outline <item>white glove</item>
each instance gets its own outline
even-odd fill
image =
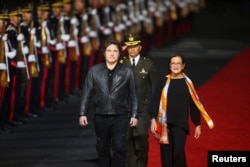
[[[63,34],[62,36],[61,34],[61,39],[66,42],[67,41],[69,41],[70,37],[70,35],[68,34]]]
[[[17,50],[13,49],[11,51],[6,53],[6,56],[10,58],[11,59],[13,59],[16,55],[16,51]]]
[[[28,57],[28,62],[36,62],[36,58],[34,54],[30,54]]]
[[[74,35],[78,35],[78,29],[76,27],[74,30]]]
[[[50,39],[49,44],[54,45],[56,44],[56,40],[54,39],[55,40],[51,40]]]
[[[31,36],[32,35],[35,35],[36,31],[35,27],[34,29],[33,27],[30,31]]]
[[[85,14],[82,16],[82,20],[87,20],[88,17],[87,14]]]
[[[111,27],[115,26],[114,25],[114,23],[112,22],[108,22],[108,26]]]
[[[122,23],[120,23],[119,26],[120,30],[125,30],[126,28],[126,26]]]
[[[39,41],[35,43],[35,46],[38,48],[42,47],[41,46],[41,42]]]
[[[109,13],[110,11],[109,7],[105,7],[104,9],[105,13]]]
[[[96,15],[97,14],[97,10],[95,9],[94,8],[91,12],[92,15]]]
[[[115,26],[114,29],[115,32],[120,32],[121,30],[122,29],[118,26]]]
[[[2,40],[6,41],[8,36],[7,34],[4,34],[2,38]]]
[[[42,27],[46,27],[47,26],[47,22],[45,21],[42,22]]]
[[[105,28],[103,31],[103,34],[106,35],[110,35],[112,33],[110,29],[109,28]]]
[[[7,68],[6,64],[4,63],[0,63],[0,70],[6,70]]]
[[[64,18],[61,16],[59,20],[61,23],[64,22]]]
[[[29,48],[26,46],[25,46],[22,48],[23,54],[28,54],[29,52]]]
[[[74,40],[70,40],[68,43],[68,47],[75,47],[76,46],[76,42]]]
[[[128,18],[125,14],[122,18],[122,19],[125,23],[128,19]]]
[[[89,38],[87,36],[83,36],[82,38],[81,36],[81,43],[84,43],[89,42]]]
[[[76,25],[78,21],[77,20],[74,16],[71,20],[71,24]]]
[[[56,50],[60,50],[65,49],[65,46],[61,43],[57,43],[56,46]]]
[[[21,32],[21,34],[18,34],[17,39],[19,41],[23,41],[24,40],[24,36]]]
[[[44,46],[42,48],[42,54],[46,54],[50,52],[49,51],[48,47]]]
[[[142,14],[145,16],[149,15],[148,14],[148,12],[145,8],[143,11],[142,9]]]

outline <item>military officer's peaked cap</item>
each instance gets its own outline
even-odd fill
[[[21,11],[22,12],[32,12],[33,7],[31,3],[29,3],[29,4],[22,8]]]
[[[8,20],[9,18],[7,11],[3,11],[5,12],[1,12],[0,15],[0,19],[3,20]]]
[[[125,42],[126,46],[134,46],[140,44],[141,42],[140,37],[139,39],[138,35],[132,34],[133,33],[129,34],[125,39]]]
[[[20,16],[21,14],[21,8],[17,8],[19,9],[10,10],[9,12],[9,16]]]
[[[72,0],[63,0],[63,3],[66,4],[71,4],[72,2]]]
[[[74,0],[74,2],[79,2],[77,1],[83,2],[86,0]]]
[[[39,10],[46,11],[50,11],[50,7],[49,4],[45,3],[47,4],[41,4],[37,6],[38,11]]]
[[[63,5],[63,1],[61,0],[56,0],[52,2],[52,7],[62,7]]]

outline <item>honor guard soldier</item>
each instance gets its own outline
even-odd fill
[[[65,82],[65,65],[67,53],[66,52],[66,48],[62,39],[63,31],[63,19],[62,12],[63,2],[59,0],[57,0],[52,2],[51,7],[52,5],[52,14],[49,19],[48,25],[50,33],[50,40],[49,42],[53,61],[52,65],[53,71],[53,98],[56,103],[60,101],[58,99],[63,100],[64,96]]]
[[[65,90],[64,90],[66,95],[69,95],[69,93],[74,93],[78,88],[79,90],[79,85],[75,85],[76,72],[77,72],[76,66],[78,59],[80,55],[79,51],[78,38],[78,32],[77,25],[79,24],[74,12],[73,7],[73,1],[71,0],[64,0],[63,11],[64,12],[63,17],[63,29],[64,31],[62,35],[62,38],[66,46],[67,56],[66,60],[65,75]],[[79,78],[79,76],[76,77]]]
[[[52,97],[50,94],[53,88],[51,83],[53,76],[53,72],[51,67],[52,65],[52,60],[51,53],[49,47],[50,36],[50,32],[48,28],[48,20],[50,12],[50,7],[48,3],[43,3],[37,6],[37,13],[38,21],[39,25],[37,27],[36,34],[39,45],[37,46],[39,61],[40,68],[39,83],[39,105],[40,109],[51,108],[51,103]]]
[[[167,9],[168,13],[167,28],[168,32],[167,30],[167,42],[172,42],[175,38],[176,40],[176,35],[175,31],[176,23],[178,18],[176,5],[174,1],[175,0],[169,0],[165,2]]]
[[[28,76],[27,61],[25,56],[22,54],[26,51],[27,53],[27,48],[23,47],[23,43],[24,37],[22,33],[21,35],[21,29],[19,25],[21,17],[21,13],[20,9],[16,9],[18,10],[11,10],[9,13],[9,22],[6,29],[6,33],[8,37],[10,49],[14,51],[15,54],[12,55],[8,57],[10,80],[10,86],[7,88],[5,93],[8,106],[7,109],[9,112],[8,120],[9,120],[10,125],[15,126],[19,126],[24,124],[24,122],[23,121],[19,119],[22,113],[21,106],[20,108],[21,98],[22,100],[21,95],[22,83],[28,80]]]
[[[89,59],[91,52],[91,44],[89,35],[90,29],[89,21],[88,6],[87,0],[74,0],[74,8],[75,8],[77,12],[76,16],[78,20],[78,37],[79,41],[80,55],[78,58],[78,60],[76,66],[77,66],[76,69],[79,70],[76,74],[76,77],[80,78],[77,81],[77,79],[74,81],[82,86],[84,80],[88,70],[89,60]]]
[[[179,8],[178,12],[179,18],[178,24],[176,28],[176,31],[177,37],[180,37],[184,35],[190,31],[191,31],[191,24],[189,20],[188,19],[189,12],[188,5],[188,1],[186,0],[179,0],[177,1],[176,2],[178,8]]]
[[[142,42],[143,40],[142,47],[143,47],[142,54],[146,56],[150,49],[152,44],[151,44],[153,40],[154,34],[153,36],[154,31],[153,18],[152,12],[150,12],[149,7],[148,1],[144,0],[141,0],[139,3],[141,13],[142,17],[140,17],[142,20],[142,27],[143,27],[141,32]]]
[[[99,6],[98,1],[99,0],[91,0],[93,1],[88,0],[90,9],[89,12],[90,12],[89,17],[90,17],[89,22],[90,28],[89,35],[91,43],[91,52],[89,62],[89,67],[90,67],[97,63],[98,58],[98,54],[100,43],[99,33],[100,21],[99,16],[97,12]]]
[[[26,56],[29,78],[26,85],[24,89],[25,93],[24,114],[28,116],[29,117],[36,118],[40,116],[34,111],[38,109],[39,93],[37,90],[39,89],[39,85],[38,80],[40,69],[39,64],[36,47],[35,47],[37,43],[36,36],[36,27],[34,19],[32,16],[33,14],[33,5],[30,3],[21,9],[23,22],[20,24],[21,32],[24,36],[24,38],[23,43],[28,52],[23,56]]]
[[[127,16],[129,16],[129,20],[133,21],[132,22],[132,26],[130,31],[131,33],[140,34],[141,28],[141,26],[139,16],[140,15],[139,8],[138,4],[139,0],[130,0],[127,2],[129,15]]]
[[[156,0],[155,2],[151,1],[150,4],[150,9],[153,14],[154,18],[154,35],[153,42],[155,47],[159,47],[163,46],[164,42],[164,21],[165,21],[164,17],[166,14],[166,7],[164,5],[162,0]]]
[[[127,3],[127,1],[123,0],[121,1],[119,1],[119,6],[120,10],[119,8],[121,15],[121,21],[123,24],[124,26],[125,24],[124,34],[128,34],[132,32],[131,30],[132,28],[132,20],[129,19],[129,11]]]
[[[127,163],[128,167],[147,167],[148,155],[148,145],[149,147],[148,139],[148,135],[150,124],[150,117],[148,112],[148,108],[152,94],[155,88],[157,81],[157,74],[156,69],[154,64],[149,58],[143,57],[140,53],[142,48],[141,41],[138,35],[133,34],[129,34],[125,39],[125,44],[127,47],[128,56],[124,57],[121,61],[125,64],[131,66],[135,74],[135,78],[137,87],[138,99],[138,126],[131,128],[130,126],[128,129],[128,144],[127,159]]]
[[[99,1],[98,16],[99,14],[100,22],[99,32],[100,38],[100,47],[101,49],[104,44],[104,41],[111,35],[113,35],[113,31],[114,23],[113,18],[114,20],[114,14],[115,10],[114,8],[109,1],[110,0],[101,0],[103,1]],[[97,63],[99,63],[103,61],[103,55],[102,51],[99,51]]]
[[[126,27],[127,26],[123,23],[122,19],[123,13],[123,9],[124,5],[122,2],[121,4],[119,0],[113,0],[112,2],[114,3],[112,3],[114,10],[114,14],[113,14],[114,19],[112,20],[114,20],[113,33],[115,37],[115,39],[121,42],[123,41],[125,31]]]
[[[6,127],[7,122],[8,122],[9,103],[10,97],[9,99],[10,85],[10,77],[9,61],[9,57],[13,56],[9,50],[8,43],[8,36],[5,31],[8,19],[8,13],[6,12],[2,12],[4,13],[0,13],[0,134],[8,134],[12,133],[13,130]]]

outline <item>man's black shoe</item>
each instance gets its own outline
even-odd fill
[[[28,116],[26,117],[32,118],[36,118],[40,117],[40,114],[39,114],[32,112],[30,112],[24,115]]]
[[[4,128],[0,128],[0,134],[9,134],[13,133],[13,130],[12,129]]]
[[[25,123],[22,121],[16,120],[12,120],[14,121],[9,121],[9,125],[12,126],[16,127],[21,126]]]

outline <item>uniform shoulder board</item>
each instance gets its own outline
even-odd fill
[[[143,57],[143,60],[148,61],[146,60],[151,60],[146,57]]]
[[[23,22],[19,25],[22,26],[27,26],[27,23],[25,22]]]
[[[14,26],[10,25],[8,25],[8,28],[7,26],[6,31],[9,31],[16,30]]]
[[[152,62],[152,60],[146,57],[143,57],[143,60],[146,62],[150,62],[148,63]]]

